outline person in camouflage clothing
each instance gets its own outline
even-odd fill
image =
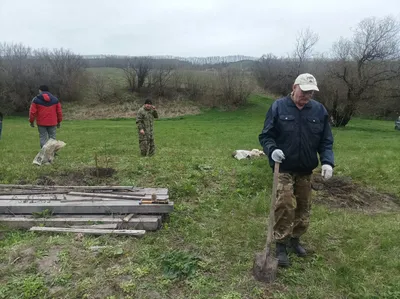
[[[154,118],[158,118],[158,113],[155,107],[150,99],[147,99],[142,107],[138,110],[136,119],[136,123],[138,128],[139,144],[140,151],[142,156],[151,156],[155,154],[154,134],[153,130],[154,122]]]
[[[277,195],[275,210],[275,221],[273,229],[276,246],[276,254],[279,266],[286,267],[290,265],[289,259],[287,255],[287,247],[294,251],[300,257],[306,256],[307,252],[298,239],[308,230],[310,220],[311,200],[311,176],[314,170],[318,165],[318,153],[320,158],[323,180],[332,178],[334,164],[333,143],[333,138],[326,109],[322,104],[312,99],[315,91],[319,91],[316,79],[310,74],[306,73],[298,76],[293,85],[292,93],[274,102],[267,113],[263,130],[259,136],[259,140],[264,152],[269,158],[270,165],[273,169],[275,163],[280,163],[280,172],[278,176]]]

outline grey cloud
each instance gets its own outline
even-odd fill
[[[297,33],[302,29],[309,27],[321,36],[315,51],[324,52],[329,50],[333,42],[341,36],[347,36],[351,34],[350,28],[366,17],[375,16],[380,17],[400,11],[400,5],[397,0],[383,0],[378,2],[370,0],[338,1],[318,1],[305,0],[267,1],[263,0],[229,1],[194,0],[190,1],[164,1],[158,0],[138,1],[121,0],[107,1],[78,0],[62,1],[38,0],[0,0],[0,40],[6,42],[20,42],[35,48],[66,48],[80,54],[156,55],[206,56],[239,54],[257,56],[271,52],[277,55],[284,55],[292,51]]]

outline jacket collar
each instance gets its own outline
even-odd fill
[[[286,97],[286,104],[291,107],[295,107],[295,108],[299,109],[294,102],[291,97],[291,94],[288,94]],[[312,107],[312,105],[311,100],[302,108],[304,109],[308,109]]]

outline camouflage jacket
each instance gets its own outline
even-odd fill
[[[154,118],[158,118],[158,113],[156,110],[150,109],[152,110],[146,110],[143,105],[138,111],[137,114],[136,119],[136,123],[139,131],[143,129],[144,130],[146,135],[153,135],[153,128]]]

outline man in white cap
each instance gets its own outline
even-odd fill
[[[300,243],[299,238],[308,230],[311,205],[311,177],[313,170],[319,166],[318,153],[322,167],[322,178],[327,179],[332,177],[334,164],[333,143],[333,138],[328,119],[328,113],[322,104],[312,99],[315,92],[319,91],[315,77],[307,72],[298,76],[293,85],[292,92],[287,96],[279,99],[274,102],[267,113],[263,130],[259,136],[259,140],[264,152],[269,158],[270,165],[272,170],[275,162],[280,163],[280,172],[278,177],[277,196],[275,211],[274,237],[276,244],[276,253],[279,266],[286,267],[290,265],[287,248],[291,249],[299,256],[306,256],[306,251]]]

